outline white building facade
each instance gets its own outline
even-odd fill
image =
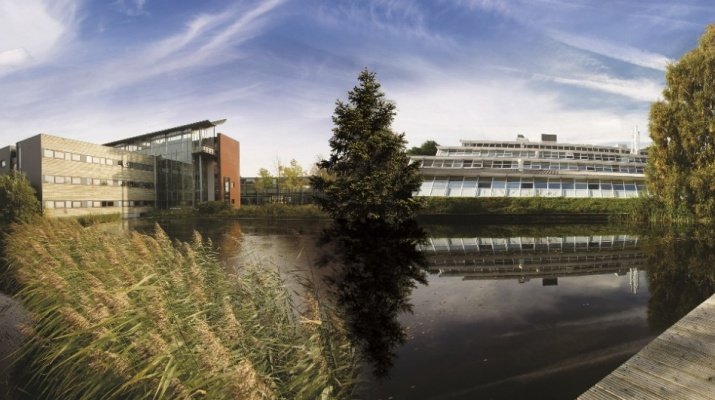
[[[468,197],[567,197],[626,198],[636,197],[646,193],[644,169],[646,164],[645,150],[631,149],[624,146],[615,147],[578,144],[557,143],[555,135],[542,135],[542,141],[532,143],[520,134],[515,141],[497,141],[461,140],[461,146],[439,146],[436,156],[413,156],[412,161],[420,162],[423,182],[417,196]]]

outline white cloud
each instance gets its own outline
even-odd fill
[[[26,0],[22,1],[8,0],[0,0],[0,56],[0,74],[46,62],[59,52],[60,48],[59,44],[63,38],[71,37],[76,24],[76,3],[64,0],[49,2],[38,0]]]
[[[434,83],[389,88],[388,96],[395,101],[399,107],[394,129],[405,132],[412,145],[417,145],[426,140],[435,140],[442,145],[456,145],[460,139],[487,139],[502,140],[515,138],[517,134],[525,134],[528,138],[537,139],[540,133],[558,133],[559,141],[577,143],[601,143],[629,141],[633,126],[647,126],[646,104],[642,110],[576,109],[565,105],[556,89],[542,88],[534,89],[528,79],[515,78],[485,79],[433,77],[428,80]]]
[[[538,75],[537,77],[559,83],[577,86],[620,95],[639,101],[648,102],[656,101],[661,95],[663,87],[661,83],[648,79],[643,78],[635,79],[620,79],[605,75],[583,75],[575,78],[561,77],[554,77],[542,75]]]
[[[661,71],[665,71],[667,66],[672,60],[663,55],[651,52],[625,45],[612,43],[595,38],[572,34],[564,32],[552,31],[549,34],[553,39],[570,46],[583,50],[595,53],[607,57],[636,65]]]

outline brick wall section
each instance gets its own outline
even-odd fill
[[[225,201],[226,197],[225,184],[227,178],[229,182],[228,195],[229,201],[234,208],[240,208],[240,146],[239,142],[223,134],[218,133],[219,155],[219,173],[217,185],[219,186],[219,198],[216,200]]]

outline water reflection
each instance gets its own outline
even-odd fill
[[[697,232],[690,232],[687,236],[681,235],[669,235],[653,237],[649,240],[648,252],[649,256],[649,269],[648,280],[651,296],[649,300],[648,315],[648,321],[652,328],[659,332],[665,330],[676,322],[691,310],[715,293],[715,242],[710,232],[701,230]]]
[[[466,279],[517,279],[521,284],[536,278],[542,279],[543,286],[558,285],[558,277],[603,274],[629,275],[631,291],[637,293],[639,285],[639,268],[643,268],[647,257],[640,247],[638,237],[631,235],[599,235],[595,236],[526,237],[495,238],[491,237],[461,238],[430,238],[419,248],[428,258],[428,270],[441,276],[456,275],[462,276]]]
[[[335,225],[326,231],[322,241],[332,243],[331,254],[326,254],[326,258],[338,262],[328,281],[334,292],[339,308],[343,311],[353,342],[360,348],[372,367],[374,375],[381,378],[386,376],[394,362],[397,346],[406,342],[406,333],[398,318],[401,314],[413,310],[409,298],[417,283],[427,283],[423,268],[424,258],[415,245],[424,238],[424,232],[415,221],[407,221],[399,225],[389,225],[376,220],[348,228]]]

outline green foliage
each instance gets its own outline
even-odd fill
[[[321,192],[316,201],[337,223],[348,225],[375,220],[391,223],[399,223],[414,216],[415,211],[419,208],[419,204],[411,195],[422,184],[417,165],[410,162],[405,150],[404,134],[395,134],[390,127],[396,113],[396,105],[385,99],[374,73],[364,70],[358,76],[359,85],[349,91],[347,102],[337,100],[333,118],[333,135],[330,140],[331,154],[329,158],[318,163],[319,167],[327,172],[328,179],[320,175],[311,177],[312,187]]]
[[[282,189],[290,191],[296,191],[301,189],[304,185],[305,170],[299,165],[295,159],[292,159],[288,166],[279,164],[278,169],[279,169],[280,183]]]
[[[25,388],[35,398],[62,399],[264,399],[353,398],[357,372],[357,358],[339,318],[318,301],[313,290],[306,291],[302,309],[294,309],[277,270],[245,264],[237,275],[229,275],[216,258],[211,246],[196,233],[191,243],[172,242],[158,226],[154,235],[112,235],[93,228],[84,228],[72,219],[37,219],[29,224],[18,225],[8,239],[8,258],[12,272],[22,287],[17,296],[33,317],[33,324],[26,329],[28,339],[20,362],[26,375]]]
[[[99,224],[104,223],[116,222],[121,220],[121,213],[111,213],[109,214],[90,214],[77,217],[76,219],[79,224],[85,227]]]
[[[198,214],[205,215],[211,215],[230,212],[233,208],[229,203],[222,201],[210,201],[208,202],[203,202],[198,204],[197,209]]]
[[[27,179],[24,174],[12,170],[9,174],[0,175],[0,226],[9,224],[15,222],[25,221],[36,215],[41,213],[41,207],[34,190]]]
[[[424,142],[421,146],[417,147],[417,146],[410,148],[407,152],[408,155],[419,155],[432,156],[436,155],[439,144],[436,141],[430,140]]]
[[[240,218],[248,217],[249,218],[289,218],[312,219],[326,218],[328,216],[317,206],[312,204],[298,205],[292,205],[273,203],[274,204],[254,205],[243,205],[240,209],[236,210],[234,214]]]
[[[559,198],[539,197],[519,198],[507,197],[473,198],[427,197],[425,201],[425,207],[421,214],[503,214],[507,215],[516,214],[586,214],[590,213],[611,214],[626,214],[636,218],[640,216],[647,217],[649,208],[649,200],[645,198],[619,199],[593,198]]]
[[[272,174],[268,170],[264,168],[259,169],[258,177],[255,182],[254,186],[256,191],[265,191],[273,186],[273,178]]]
[[[650,112],[649,130],[653,143],[649,151],[647,174],[650,193],[654,195],[661,207],[674,216],[694,215],[698,219],[711,217],[715,211],[715,85],[711,84],[715,81],[715,25],[709,25],[700,40],[698,46],[675,63],[668,66],[666,74],[666,86],[663,92],[663,99],[652,104]]]

